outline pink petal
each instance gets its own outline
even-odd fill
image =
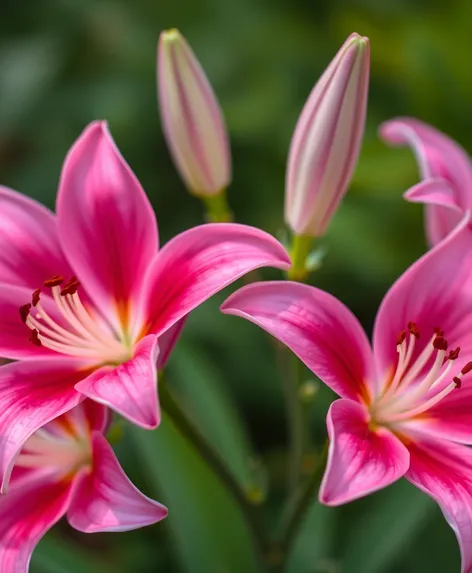
[[[57,201],[58,222],[62,245],[70,262],[94,303],[104,310],[111,319],[116,315],[117,310],[122,313],[126,322],[127,305],[131,297],[138,296],[141,287],[143,274],[158,250],[157,226],[152,208],[140,184],[119,152],[104,122],[96,122],[89,125],[70,150],[64,164]]]
[[[408,144],[413,149],[419,164],[422,179],[441,178],[449,183],[454,193],[454,201],[462,211],[470,210],[472,206],[472,163],[466,152],[455,142],[446,135],[426,124],[412,118],[397,118],[383,124],[380,128],[380,135],[386,141],[395,145]],[[429,242],[433,245],[444,238],[453,228],[454,220],[439,207],[427,207],[427,230]],[[451,219],[446,227],[444,220],[447,216]]]
[[[112,449],[104,437],[99,432],[93,432],[93,472],[83,476],[77,486],[73,500],[67,514],[68,520],[71,526],[80,531],[87,533],[103,531],[125,531],[135,529],[155,523],[165,518],[167,514],[167,508],[145,496],[132,484],[123,471]]]
[[[461,346],[461,360],[466,355],[472,353],[472,307],[470,297],[472,277],[472,234],[467,226],[468,221],[465,217],[458,227],[442,242],[413,264],[394,284],[385,297],[380,307],[374,328],[374,354],[377,362],[379,379],[387,380],[398,360],[396,341],[398,334],[407,327],[409,321],[416,323],[420,330],[421,336],[412,359],[413,361],[433,334],[435,328],[442,329],[451,349]]]
[[[51,360],[38,358],[36,359],[10,363],[0,367],[0,477],[2,481],[2,493],[6,489],[15,458],[28,438],[38,429],[53,419],[74,407],[83,400],[83,396],[74,390],[74,385],[84,374],[80,362],[69,359],[61,359]]]
[[[20,306],[31,302],[32,294],[33,291],[28,288],[9,285],[0,283],[0,356],[10,359],[19,359],[37,356],[50,357],[56,357],[61,356],[54,352],[43,346],[37,346],[30,341],[31,331],[22,321],[19,310]],[[60,324],[63,324],[63,320],[59,313],[55,304],[50,296],[46,295],[41,295],[41,302],[45,310],[52,318]]]
[[[217,292],[252,270],[265,266],[287,269],[290,265],[290,259],[283,246],[270,235],[256,228],[237,224],[216,223],[199,226],[182,233],[166,244],[157,257],[145,278],[147,289],[145,294],[144,321],[151,332],[161,335],[183,317]]]
[[[31,479],[31,475],[25,475],[22,479],[15,481],[8,495],[0,496],[0,572],[5,573],[27,573],[32,553],[36,545],[44,535],[65,513],[69,505],[72,492],[72,482],[63,480],[55,481],[50,477],[44,475],[39,479]]]
[[[367,495],[388,486],[403,476],[409,468],[409,453],[405,446],[387,429],[380,427],[374,430],[369,427],[369,415],[364,406],[349,400],[338,400],[333,402],[328,413],[327,424],[330,443],[327,466],[322,482],[319,496],[322,503],[332,506],[340,505]]]
[[[172,351],[177,342],[178,339],[185,324],[187,317],[184,317],[176,323],[160,336],[158,340],[159,352],[157,367],[158,370],[163,369],[166,365]]]
[[[410,188],[403,196],[411,202],[420,203],[425,203],[427,206],[425,212],[425,223],[428,237],[431,245],[438,243],[456,227],[464,215],[463,211],[457,204],[454,190],[448,181],[441,179],[428,179]]]
[[[317,288],[298,283],[285,281],[258,282],[239,289],[225,301],[221,308],[223,313],[240,316],[258,325],[286,345],[320,378],[339,395],[356,401],[369,399],[370,389],[374,379],[372,355],[368,340],[361,326],[355,317],[339,300]]]
[[[105,366],[95,371],[86,378],[80,381],[75,387],[78,392],[94,400],[111,408],[132,422],[147,429],[154,429],[160,424],[160,413],[157,394],[157,370],[156,366],[158,354],[157,337],[153,335],[147,335],[137,344],[133,358],[122,364],[115,366]]]
[[[70,268],[63,255],[58,237],[55,215],[42,205],[27,197],[5,187],[0,186],[0,232],[2,239],[2,245],[0,251],[0,272],[1,282],[18,286],[25,286],[32,290],[41,287],[44,281],[55,275],[71,275]]]
[[[470,448],[447,441],[430,439],[424,436],[418,435],[416,440],[409,444],[410,456],[410,468],[406,476],[408,480],[433,498],[440,506],[445,518],[456,534],[460,546],[462,561],[461,573],[472,573],[472,452]]]

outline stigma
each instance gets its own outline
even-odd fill
[[[19,310],[21,319],[31,331],[30,338],[31,343],[37,346],[43,346],[61,354],[89,359],[100,364],[110,363],[115,364],[124,362],[131,358],[131,349],[117,336],[115,332],[93,316],[83,303],[78,292],[80,284],[75,276],[66,282],[62,276],[55,276],[44,282],[44,286],[50,290],[52,299],[58,312],[54,317],[46,311],[41,301],[41,289],[35,290],[32,294],[31,302],[21,306]]]
[[[449,349],[447,341],[442,330],[437,327],[421,349],[421,334],[417,325],[412,322],[408,322],[407,329],[400,332],[396,341],[396,347],[398,355],[396,368],[391,379],[383,392],[373,403],[371,407],[371,414],[374,421],[379,424],[390,425],[408,420],[424,414],[451,393],[461,387],[463,376],[472,370],[472,362],[467,363],[459,372],[452,376],[451,371],[460,354],[460,347]]]

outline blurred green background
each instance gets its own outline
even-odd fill
[[[66,151],[88,122],[105,117],[120,148],[145,187],[158,213],[162,241],[202,221],[202,206],[186,192],[171,163],[160,128],[155,91],[155,54],[159,30],[177,26],[191,43],[218,94],[231,135],[234,177],[228,196],[238,221],[259,226],[275,234],[282,228],[285,160],[292,131],[308,92],[343,41],[353,31],[370,37],[372,58],[368,123],[361,158],[349,193],[323,242],[328,249],[325,264],[312,280],[347,303],[370,331],[378,304],[390,284],[425,249],[421,208],[402,201],[401,193],[418,179],[415,161],[407,149],[389,149],[376,138],[378,123],[399,114],[416,116],[433,124],[472,150],[472,68],[466,58],[471,46],[472,5],[469,0],[373,0],[314,2],[303,0],[175,0],[170,2],[142,0],[3,0],[0,30],[0,181],[53,207],[60,168]],[[132,533],[85,536],[61,524],[38,547],[31,565],[35,573],[149,573],[153,572],[222,573],[253,573],[256,569],[254,551],[240,514],[222,487],[166,418],[158,432],[148,433],[125,427],[123,438],[115,444],[120,460],[139,487],[170,507],[166,522]],[[169,384],[244,485],[264,483],[269,490],[266,513],[273,524],[285,486],[287,441],[280,379],[272,346],[260,330],[246,322],[219,314],[218,307],[229,290],[194,311],[169,365]],[[321,508],[314,501],[290,561],[290,573],[410,573],[459,571],[459,554],[454,537],[434,503],[403,481],[385,491],[338,509]],[[324,415],[332,396],[320,387],[312,422],[313,443],[321,444],[325,437]],[[278,277],[276,272],[263,272],[265,277]]]

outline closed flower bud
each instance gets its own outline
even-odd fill
[[[298,121],[292,140],[289,153],[286,184],[285,219],[295,234],[316,237],[323,236],[338,205],[346,192],[358,158],[365,122],[369,73],[369,39],[353,33],[344,44],[312,90]]]
[[[158,49],[158,92],[163,130],[175,164],[189,191],[198,196],[207,197],[216,195],[228,186],[231,175],[229,141],[222,114],[214,93],[202,68],[184,37],[176,29],[161,33]]]

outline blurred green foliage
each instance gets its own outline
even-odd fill
[[[187,194],[172,166],[159,125],[155,91],[155,51],[160,29],[177,26],[193,46],[220,98],[231,136],[235,174],[228,196],[238,220],[277,233],[282,226],[285,160],[294,123],[312,86],[347,35],[354,30],[370,37],[372,53],[370,101],[365,142],[351,189],[324,241],[327,251],[325,263],[313,280],[346,302],[370,330],[378,304],[389,285],[424,249],[421,208],[404,203],[400,194],[417,180],[417,169],[410,151],[386,148],[375,135],[379,122],[399,114],[416,116],[433,124],[472,150],[472,68],[468,62],[472,8],[470,0],[334,0],[324,3],[301,0],[179,0],[172,2],[140,0],[3,0],[0,32],[0,181],[53,207],[61,163],[69,146],[88,122],[99,117],[107,119],[117,143],[142,182],[157,211],[163,241],[202,220],[201,204]],[[32,568],[35,573],[127,572],[251,573],[255,567],[253,548],[238,511],[225,492],[168,420],[153,434],[128,429],[115,449],[135,482],[170,507],[167,523],[124,534],[80,535],[61,524],[38,546]],[[282,396],[273,349],[262,332],[244,321],[220,315],[217,308],[227,292],[206,303],[191,316],[169,366],[170,381],[196,420],[243,484],[254,478],[270,485],[269,509],[275,516],[284,486],[286,441]],[[387,490],[338,510],[320,507],[314,502],[290,560],[291,573],[405,573],[459,571],[459,556],[454,537],[434,503],[403,481]],[[332,396],[322,387],[317,398],[312,427],[315,442],[321,444],[325,435],[324,415]],[[257,450],[269,469],[268,476],[253,473]]]

